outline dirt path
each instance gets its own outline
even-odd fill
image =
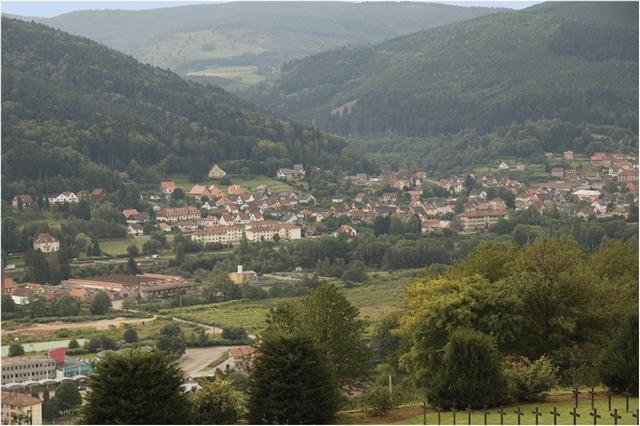
[[[103,330],[108,329],[111,325],[119,327],[123,324],[140,324],[146,322],[155,320],[158,317],[154,315],[153,317],[147,318],[136,318],[118,317],[111,319],[106,319],[93,321],[75,322],[53,322],[40,324],[36,324],[11,330],[2,330],[2,336],[8,336],[19,333],[21,334],[28,333],[34,335],[41,335],[49,334],[58,330],[63,329],[94,328],[98,330]]]

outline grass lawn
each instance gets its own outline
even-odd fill
[[[258,331],[264,326],[265,316],[270,308],[280,303],[296,300],[296,298],[274,298],[265,300],[251,301],[243,300],[163,310],[164,314],[173,315],[184,319],[219,327],[242,326],[253,332]],[[379,320],[388,313],[400,308],[404,302],[404,290],[407,284],[412,281],[417,269],[394,272],[378,272],[371,275],[370,282],[354,288],[342,290],[349,301],[360,310],[360,317],[369,325]]]
[[[123,238],[117,238],[107,239],[99,241],[100,248],[103,253],[114,257],[128,254],[127,253],[127,249],[130,245],[135,244],[141,252],[143,244],[150,237],[146,236],[145,237],[131,238],[127,237]]]
[[[531,413],[537,407],[542,414],[539,419],[539,424],[553,424],[553,417],[550,413],[555,406],[560,415],[557,419],[557,424],[568,425],[573,424],[573,419],[570,413],[574,406],[574,401],[565,396],[556,398],[552,397],[549,401],[505,406],[504,424],[517,424],[516,408],[520,406],[522,411],[521,424],[535,424],[535,416]],[[350,424],[423,424],[422,408],[418,406],[409,406],[394,410],[386,417],[372,417],[361,412],[355,413],[344,413],[338,416],[338,422]],[[636,424],[636,419],[631,415],[638,407],[638,398],[630,398],[630,412],[626,414],[625,405],[625,397],[615,395],[612,399],[612,410],[618,408],[618,414],[622,416],[617,424]],[[613,419],[610,415],[607,398],[603,397],[595,400],[595,408],[602,417],[598,420],[598,424],[614,424]],[[591,405],[589,398],[580,399],[577,413],[581,415],[577,420],[577,424],[593,424],[593,417],[589,416]],[[497,406],[488,410],[487,424],[501,424]],[[484,416],[481,410],[473,410],[471,418],[471,424],[484,424]],[[460,425],[468,424],[468,415],[466,411],[456,412],[456,423]],[[440,424],[453,424],[453,416],[451,411],[441,413]],[[427,424],[438,424],[438,414],[432,409],[428,409]]]
[[[201,70],[188,72],[187,75],[190,76],[215,77],[230,79],[236,79],[246,84],[255,84],[266,79],[266,76],[258,74],[258,66],[221,66],[219,67],[211,67]]]
[[[273,191],[296,190],[297,188],[277,179],[265,176],[252,176],[245,178],[231,174],[228,178],[233,184],[237,184],[247,191],[255,191],[259,185],[267,185]],[[183,189],[186,193],[193,187],[194,183],[190,182],[188,175],[176,174],[168,176],[167,180],[173,180],[177,186]],[[226,192],[227,186],[220,184],[219,180],[208,179],[198,184],[208,185],[215,185],[220,189]],[[302,182],[302,183],[306,189],[307,187],[306,183]]]

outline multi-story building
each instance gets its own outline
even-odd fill
[[[56,379],[56,364],[54,360],[48,357],[40,356],[23,356],[21,357],[3,358],[1,367],[2,377],[2,383],[22,382],[30,380]]]
[[[1,412],[2,424],[31,424],[36,425],[43,424],[42,417],[42,401],[35,397],[24,393],[8,392],[3,391],[2,395]]]
[[[243,231],[242,227],[236,226],[216,226],[207,228],[203,230],[194,232],[191,236],[191,240],[204,244],[210,244],[214,243],[225,244],[230,244],[239,242],[242,238]]]
[[[477,209],[479,210],[468,211],[463,213],[458,216],[462,223],[464,233],[469,233],[476,232],[488,229],[492,225],[496,224],[498,220],[507,216],[507,211],[502,209]]]
[[[272,241],[277,234],[279,240],[294,240],[301,239],[301,230],[300,226],[275,222],[264,221],[263,222],[247,225],[246,230],[246,236],[249,241],[257,242],[260,241]]]
[[[175,222],[200,219],[201,215],[200,210],[194,207],[180,207],[176,208],[166,208],[162,209],[157,213],[156,218],[158,221],[171,222]]]

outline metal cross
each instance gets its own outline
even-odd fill
[[[591,395],[591,408],[594,409],[595,407],[594,400],[595,394],[594,387],[590,387],[592,388],[587,392]]]
[[[561,416],[560,415],[560,413],[558,412],[556,407],[554,405],[553,409],[554,410],[549,413],[553,416],[553,424],[556,425],[557,425],[557,417]]]
[[[622,416],[618,415],[618,411],[617,408],[613,410],[613,413],[610,413],[610,416],[613,417],[614,421],[614,425],[616,425],[618,424],[618,420],[622,418]]]
[[[471,420],[472,410],[470,406],[471,405],[469,405],[466,410],[468,415],[467,416],[468,425],[471,425]]]
[[[423,425],[427,425],[427,404],[426,400],[424,401],[423,402],[423,406],[422,404],[423,412]]]
[[[573,418],[573,425],[576,425],[577,423],[576,419],[581,416],[580,415],[577,411],[575,406],[570,413],[570,414]]]
[[[437,424],[440,425],[441,423],[441,416],[442,408],[439,406],[436,407],[437,415]]]
[[[626,403],[626,411],[628,414],[629,410],[629,398],[631,394],[628,392],[623,392],[624,397],[625,395]]]
[[[507,413],[503,410],[505,409],[501,406],[499,410],[497,411],[500,416],[500,425],[503,425],[504,415]]]
[[[451,408],[452,414],[452,424],[455,425],[456,425],[456,414],[457,410],[455,406],[455,404],[454,402]]]
[[[597,414],[597,409],[594,408],[590,414],[589,415],[593,417],[593,424],[596,425],[597,425],[597,421],[600,417],[601,419],[601,415]]]
[[[608,401],[608,410],[611,411],[612,394],[613,393],[609,390],[607,391]]]
[[[535,424],[538,425],[539,423],[539,417],[543,414],[539,411],[538,407],[535,407],[535,410],[531,412],[535,417]]]
[[[487,416],[491,413],[487,410],[487,406],[485,405],[483,410],[484,418],[484,425],[487,425]]]
[[[520,425],[521,423],[521,417],[524,413],[522,412],[520,407],[517,407],[517,410],[515,412],[517,416],[517,424]]]
[[[578,406],[578,395],[582,393],[582,392],[579,391],[577,387],[573,389],[572,392],[574,396],[575,402],[575,408],[579,407]]]

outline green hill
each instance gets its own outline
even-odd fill
[[[602,3],[585,6],[571,4],[542,4],[523,11],[494,14],[398,38],[375,45],[335,49],[285,64],[279,79],[260,84],[247,93],[249,98],[277,113],[308,122],[312,120],[323,129],[353,136],[368,136],[389,133],[418,137],[457,133],[469,129],[482,135],[514,122],[557,119],[567,123],[617,126],[637,133],[638,113],[638,46],[637,3]]]
[[[48,192],[100,187],[112,190],[120,184],[114,170],[126,170],[135,182],[156,182],[166,173],[188,173],[195,177],[202,176],[214,161],[231,171],[238,171],[245,168],[257,173],[272,174],[278,168],[297,163],[327,167],[358,169],[364,167],[361,159],[345,151],[345,141],[286,120],[271,117],[247,102],[218,88],[201,86],[160,68],[140,64],[137,60],[92,41],[65,33],[43,25],[2,18],[2,165],[3,197],[8,200],[16,192]]]
[[[131,55],[144,62],[170,69],[184,76],[231,87],[261,80],[277,71],[282,63],[347,44],[374,43],[411,33],[495,12],[497,9],[410,2],[367,2],[361,3],[331,2],[231,2],[229,3],[197,5],[138,11],[110,10],[91,10],[75,12],[40,20],[44,24],[78,35],[84,36]]]

